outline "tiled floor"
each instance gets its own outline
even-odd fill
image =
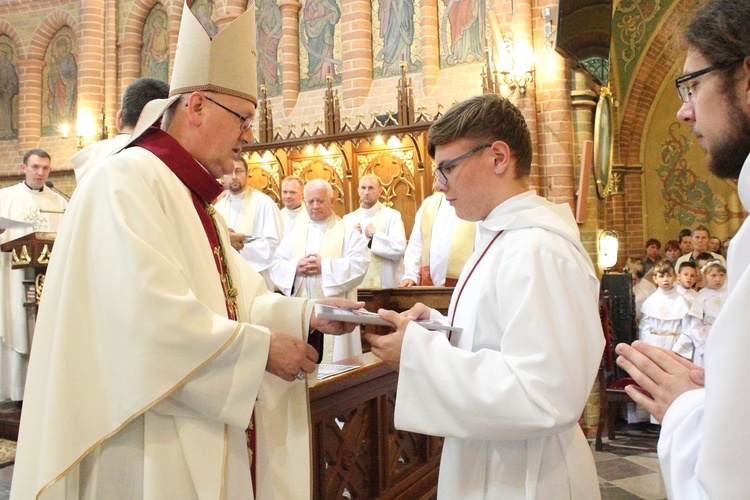
[[[595,452],[592,444],[599,477],[602,500],[634,500],[638,499],[655,500],[666,499],[666,493],[661,477],[656,453],[648,450],[656,446],[657,435],[648,433],[642,425],[627,426],[619,433],[615,444],[609,444],[605,439],[604,452]],[[0,469],[0,500],[8,500],[13,469],[12,465]]]

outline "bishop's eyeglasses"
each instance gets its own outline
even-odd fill
[[[241,122],[240,126],[240,130],[241,134],[246,133],[248,129],[251,129],[253,125],[253,116],[244,116],[236,112],[215,100],[205,94],[201,94],[209,101],[220,107],[238,118]]]

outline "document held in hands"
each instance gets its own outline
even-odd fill
[[[393,326],[383,319],[376,313],[370,312],[363,309],[357,310],[350,310],[322,304],[315,304],[315,314],[319,318],[358,324],[367,324],[383,326]],[[460,333],[463,328],[452,326],[449,324],[436,320],[423,320],[415,322],[426,329]]]
[[[0,217],[0,229],[24,228],[28,228],[33,227],[33,224],[29,222],[21,221],[10,219],[4,217]]]

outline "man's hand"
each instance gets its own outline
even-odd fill
[[[318,319],[314,311],[310,321],[311,327],[321,332],[334,335],[338,335],[348,333],[354,330],[358,325],[355,323],[347,323],[323,319]],[[327,298],[318,300],[315,302],[327,305],[346,309],[355,310],[363,308],[365,304],[364,302],[359,302],[341,298]]]
[[[315,369],[318,357],[318,353],[312,346],[301,340],[280,332],[272,330],[269,351],[266,368],[267,371],[287,381],[294,381],[296,377],[300,372],[309,373]]]
[[[417,303],[410,309],[401,313],[402,316],[404,316],[410,320],[415,321],[427,320],[430,319],[431,309],[427,306],[422,303]]]
[[[364,233],[367,238],[371,238],[374,234],[376,232],[376,228],[373,223],[369,223],[365,228]]]
[[[646,394],[633,385],[627,386],[625,389],[628,395],[637,403],[643,406],[657,421],[661,422],[666,412],[677,397],[690,390],[703,388],[703,369],[674,353],[641,341],[636,341],[632,345],[620,344],[615,348],[618,355],[617,364],[628,372],[638,385],[650,394]]]
[[[380,317],[391,323],[397,330],[387,335],[381,335],[370,333],[365,333],[365,339],[371,344],[371,352],[377,356],[393,369],[399,371],[401,352],[405,331],[411,321],[405,316],[390,310],[380,309],[378,313]]]
[[[244,247],[244,240],[246,235],[234,231],[233,229],[229,228],[229,233],[231,246],[238,251],[242,250]]]
[[[296,269],[296,275],[301,276],[312,276],[320,274],[322,269],[321,264],[321,257],[316,254],[311,254],[301,258],[298,262]]]
[[[414,280],[410,279],[403,279],[399,285],[398,284],[397,288],[404,288],[416,286],[416,282]]]

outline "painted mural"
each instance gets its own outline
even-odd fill
[[[215,12],[215,6],[213,0],[194,0],[190,6],[191,11],[193,12],[200,23],[211,38],[212,38],[218,34],[219,29],[214,20]]]
[[[43,71],[43,87],[42,135],[58,135],[61,126],[67,125],[73,128],[76,122],[78,71],[78,49],[72,29],[66,26],[60,29],[51,40],[45,55],[45,63]]]
[[[487,15],[489,10],[486,0],[466,0],[458,2],[451,0],[438,0],[440,63],[442,68],[471,63],[481,62],[484,58],[484,49],[487,43],[487,34],[489,30]]]
[[[419,4],[412,0],[372,0],[372,11],[373,78],[382,78],[401,75],[401,61],[406,64],[406,73],[413,73],[421,70],[421,28],[418,15]]]
[[[141,56],[141,76],[154,78],[168,83],[170,40],[168,29],[168,16],[163,6],[157,3],[153,7],[144,24],[143,35],[143,46]]]
[[[268,97],[273,97],[281,94],[281,69],[278,50],[282,32],[282,20],[280,7],[275,0],[257,0],[256,5],[257,73],[258,86],[265,85]]]
[[[11,139],[17,137],[17,98],[19,87],[18,76],[15,63],[16,61],[16,53],[14,45],[11,39],[4,35],[0,35],[0,140],[7,139]]]
[[[300,87],[302,91],[326,87],[326,76],[331,75],[333,79],[333,85],[341,84],[341,68],[342,64],[341,47],[341,29],[340,25],[341,11],[338,4],[335,0],[305,0],[300,15]]]

